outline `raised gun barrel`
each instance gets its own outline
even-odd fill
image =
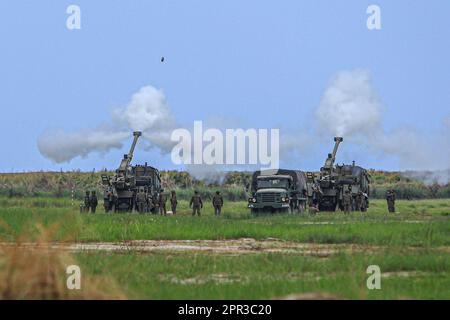
[[[132,159],[134,152],[135,147],[137,143],[138,138],[142,135],[142,132],[138,131],[133,132],[133,134],[134,137],[132,145],[131,145],[129,153],[125,155],[124,156],[119,167],[119,171],[125,171]]]
[[[336,155],[339,145],[343,140],[343,138],[341,137],[334,137],[335,145],[333,150],[331,154],[328,154],[328,156],[325,162],[325,164],[323,168],[327,169],[331,169],[333,167],[335,160]]]

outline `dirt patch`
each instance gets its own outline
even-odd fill
[[[349,244],[318,244],[289,242],[277,240],[266,240],[260,241],[244,238],[245,239],[227,240],[162,240],[158,241],[152,240],[138,240],[121,243],[101,243],[79,244],[71,245],[70,249],[79,250],[122,251],[127,251],[129,250],[141,252],[169,251],[194,252],[203,252],[225,254],[269,253],[288,253],[324,257],[341,252],[358,252],[379,249],[373,245],[369,248],[365,246]]]
[[[45,247],[74,251],[90,251],[123,252],[130,251],[143,253],[164,251],[171,252],[199,252],[236,255],[255,253],[288,253],[324,257],[341,252],[350,252],[372,251],[377,250],[381,247],[373,246],[367,246],[352,244],[321,244],[289,242],[275,239],[261,240],[244,238],[240,239],[220,240],[137,240],[121,242],[71,243],[73,244],[57,243]],[[23,243],[18,246],[31,249],[39,249],[42,244],[27,243]]]
[[[186,285],[211,283],[222,284],[226,284],[240,282],[240,283],[244,282],[248,282],[248,279],[224,273],[218,273],[205,276],[200,276],[188,278],[180,278],[177,276],[172,274],[166,275],[161,275],[160,278],[161,281],[166,281],[171,283],[178,284]]]
[[[273,298],[276,300],[342,300],[343,298],[336,295],[325,292],[306,292],[308,293],[291,294],[286,296]]]
[[[327,257],[339,253],[376,252],[387,248],[383,246],[352,244],[322,244],[290,242],[272,238],[264,240],[257,240],[250,238],[242,238],[240,239],[216,240],[136,240],[120,242],[71,243],[55,243],[50,245],[46,244],[46,248],[62,249],[72,251],[92,251],[115,252],[125,252],[129,251],[145,253],[156,252],[200,252],[217,254],[236,255],[256,253],[275,253],[296,254],[320,257]],[[42,244],[28,243],[23,243],[18,246],[31,249],[35,248],[38,249]],[[442,251],[448,252],[449,247],[435,248]],[[412,251],[418,248],[411,248]]]
[[[422,277],[429,276],[432,274],[428,272],[416,271],[395,271],[393,272],[382,272],[381,275],[382,278],[394,278],[396,277],[401,278],[418,277]],[[435,274],[437,273],[432,273]]]
[[[421,224],[428,223],[431,221],[440,221],[437,219],[433,220],[429,219],[417,220],[409,220],[394,219],[390,220],[365,220],[361,221],[359,220],[337,221],[296,221],[291,223],[298,225],[303,225],[307,226],[312,225],[346,225],[358,223],[362,222],[365,223],[396,223],[417,224]],[[262,224],[263,222],[256,220],[257,221],[248,222],[246,223],[258,224]]]

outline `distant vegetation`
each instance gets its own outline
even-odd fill
[[[101,193],[101,182],[100,175],[105,172],[84,172],[75,171],[71,172],[40,172],[18,173],[0,173],[0,195],[11,197],[72,197],[72,193],[75,199],[81,199],[86,190],[95,190]],[[179,199],[188,199],[192,194],[194,189],[199,190],[207,200],[217,190],[221,190],[225,198],[230,201],[245,200],[247,196],[244,186],[251,181],[251,172],[228,172],[213,179],[199,180],[192,177],[188,172],[180,171],[161,171],[163,187],[167,190],[176,189]],[[398,199],[417,199],[450,198],[450,184],[440,185],[436,183],[429,185],[420,181],[397,172],[389,172],[370,170],[373,181],[371,188],[371,198],[379,199],[384,197],[387,189],[395,189]],[[107,174],[113,175],[112,171]]]

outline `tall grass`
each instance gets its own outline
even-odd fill
[[[66,284],[67,277],[66,270],[68,266],[79,264],[71,254],[60,249],[52,247],[53,234],[59,232],[59,227],[55,224],[49,227],[36,226],[34,232],[23,232],[15,238],[13,242],[3,240],[0,244],[0,299],[111,299],[109,298],[120,299],[125,297],[120,291],[114,280],[103,276],[92,278],[88,273],[82,272],[82,288],[78,290],[69,290]],[[8,224],[2,223],[2,227],[8,229]],[[26,246],[31,241],[33,242],[33,247]],[[28,236],[33,233],[33,237]]]

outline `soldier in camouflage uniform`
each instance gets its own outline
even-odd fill
[[[192,215],[195,216],[196,212],[199,217],[201,208],[203,208],[203,203],[201,197],[198,192],[199,191],[195,191],[190,201],[190,208],[191,206],[193,210]]]
[[[358,191],[356,195],[355,196],[355,211],[362,211],[361,206],[362,208],[362,204],[364,200],[364,199],[362,191]]]
[[[151,192],[147,192],[146,197],[146,206],[147,212],[152,212],[156,205],[152,196]],[[153,214],[156,214],[156,210],[155,211],[154,209]]]
[[[352,203],[352,197],[349,190],[346,190],[343,196],[342,201],[343,206],[344,210],[344,213],[349,214],[351,209]]]
[[[175,190],[172,190],[171,192],[171,196],[170,201],[172,213],[175,215],[176,213],[177,208],[177,204],[178,204]]]
[[[109,191],[105,191],[104,193],[103,204],[105,213],[107,213],[109,210],[110,203],[109,200]]]
[[[85,212],[89,212],[90,204],[90,192],[88,191],[86,191],[84,199],[84,206],[83,211]]]
[[[362,193],[362,200],[360,210],[361,208],[361,212],[365,212],[367,211],[368,203],[368,197],[366,193]]]
[[[160,215],[165,215],[167,214],[166,205],[166,201],[167,199],[165,194],[164,193],[164,189],[161,189],[158,200],[159,208]]]
[[[216,216],[220,216],[221,212],[221,209],[223,205],[223,198],[218,190],[216,193],[213,197],[212,202],[214,208],[215,214]]]
[[[356,201],[355,197],[355,194],[352,193],[352,187],[351,185],[347,185],[349,186],[347,187],[349,192],[351,201],[350,204],[350,211],[354,211],[356,210],[355,199]]]
[[[386,198],[387,202],[388,210],[390,213],[395,213],[395,202],[396,198],[395,191],[391,189],[392,190],[388,190],[386,194]]]
[[[141,214],[146,212],[147,200],[147,196],[145,191],[143,188],[139,188],[136,197],[136,203],[138,212],[141,213]]]
[[[95,213],[96,212],[96,208],[98,204],[98,201],[95,190],[94,192],[93,190],[91,193],[91,196],[89,200],[91,213]]]
[[[312,206],[318,208],[319,205],[321,201],[322,195],[322,191],[319,184],[318,183],[314,183],[312,193]]]
[[[110,188],[108,188],[105,190],[104,203],[104,207],[105,213],[107,213],[111,211],[114,203],[113,202],[113,196],[112,192]]]

